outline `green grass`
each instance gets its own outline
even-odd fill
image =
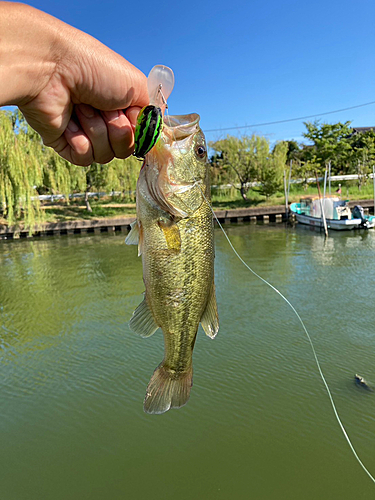
[[[356,200],[365,199],[372,199],[374,196],[373,185],[372,180],[369,180],[366,185],[362,186],[361,190],[359,190],[357,181],[341,181],[341,198],[344,199]],[[310,184],[307,190],[304,190],[301,185],[293,184],[295,185],[291,185],[289,200],[292,201],[298,201],[301,196],[310,195],[316,195],[318,192],[316,184]],[[331,194],[335,194],[340,182],[331,182]],[[323,185],[321,183],[320,187],[323,195]],[[328,194],[328,184],[325,192]]]
[[[226,209],[232,209],[239,208],[260,206],[281,205],[285,205],[285,198],[284,191],[280,191],[273,195],[268,200],[255,189],[250,189],[247,194],[248,200],[246,203],[242,198],[239,191],[233,187],[225,189],[212,189],[212,203],[215,208]],[[372,181],[370,180],[359,191],[357,181],[341,181],[341,198],[353,200],[372,199],[374,195]],[[289,203],[299,201],[300,197],[310,195],[318,195],[317,184],[309,184],[305,190],[303,184],[291,184],[289,195]],[[331,194],[335,194],[335,192],[338,188],[339,182],[331,182]],[[321,185],[321,190],[323,195],[323,185]]]
[[[277,205],[285,203],[285,201],[283,193],[279,192],[274,195],[267,200],[267,199],[254,189],[250,189],[247,194],[248,201],[244,201],[238,189],[232,187],[225,189],[212,189],[212,203],[215,208],[225,209],[229,209],[249,207],[273,205]]]
[[[73,202],[68,205],[64,203],[60,203],[52,206],[45,206],[44,209],[46,222],[55,222],[69,220],[85,219],[85,220],[136,215],[136,210],[135,203],[120,203],[119,200],[114,201],[110,199],[100,200],[90,201],[92,212],[88,212],[82,200]]]
[[[77,200],[73,200],[68,204],[64,202],[57,202],[51,206],[47,204],[43,206],[44,210],[44,222],[54,222],[84,219],[84,220],[128,216],[135,216],[136,208],[134,201],[118,197],[107,197],[98,199],[90,199],[90,204],[93,210],[91,213],[86,210],[85,204],[83,199]],[[215,209],[221,209],[225,210],[250,207],[276,205],[285,205],[285,199],[284,192],[280,191],[268,199],[268,200],[255,189],[250,189],[247,194],[248,200],[247,202],[242,199],[239,190],[231,187],[226,189],[212,188],[212,204]],[[361,190],[358,189],[357,181],[341,181],[341,198],[353,200],[369,199],[373,199],[373,185],[372,181],[368,181],[367,185],[363,186]],[[317,190],[316,184],[309,184],[305,190],[303,184],[291,184],[289,198],[289,202],[299,201],[301,196],[312,195],[317,195]],[[331,184],[331,193],[334,194],[340,183],[336,182]],[[0,217],[0,223],[6,224],[6,220]]]
[[[117,217],[135,215],[136,210],[135,203],[127,203],[121,198],[108,198],[97,199],[90,202],[93,212],[91,213],[86,210],[83,200],[75,200],[68,205],[62,203],[46,208],[46,221],[51,222],[80,219],[91,219]],[[212,203],[214,208],[226,210],[240,208],[276,205],[285,205],[285,196],[283,191],[279,191],[275,195],[271,196],[268,200],[255,189],[250,189],[247,194],[248,200],[246,203],[242,198],[239,191],[233,187],[225,189],[212,189]],[[369,182],[359,190],[356,181],[341,181],[341,198],[354,200],[367,199],[373,198],[373,183]],[[316,184],[309,184],[305,190],[303,184],[290,184],[289,202],[299,201],[301,196],[314,195],[318,194]],[[339,183],[337,182],[331,184],[331,194],[335,193]]]

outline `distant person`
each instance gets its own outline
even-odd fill
[[[337,190],[336,191],[336,192],[340,198],[341,196],[341,184],[339,184],[339,186]]]
[[[136,119],[140,109],[148,104],[147,81],[146,76],[122,57],[92,37],[47,14],[26,5],[10,2],[0,1],[0,106],[15,105],[21,110],[28,122],[42,137],[44,144],[53,148],[64,158],[77,165],[88,165],[93,162],[106,163],[115,157],[126,158],[133,152]]]

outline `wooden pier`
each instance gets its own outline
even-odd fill
[[[22,227],[0,225],[0,239],[32,238],[36,238],[44,236],[59,236],[66,235],[89,234],[99,234],[105,232],[128,232],[130,229],[130,224],[135,220],[135,216],[126,216],[128,217],[109,218],[85,220],[66,221],[53,223],[45,223],[35,227],[32,235],[30,235],[28,230]]]
[[[249,222],[258,223],[280,223],[286,220],[285,205],[276,205],[278,206],[273,206],[238,209],[228,210],[215,210],[215,214],[221,224]]]

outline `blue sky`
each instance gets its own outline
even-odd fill
[[[147,74],[155,64],[163,64],[171,67],[175,74],[175,87],[168,102],[170,114],[200,113],[202,130],[218,129],[270,122],[326,112],[375,101],[375,0],[319,0],[309,1],[277,0],[217,1],[191,0],[187,1],[111,0],[36,0],[26,2],[92,35],[119,53]],[[244,133],[266,135],[271,141],[293,139],[302,140],[303,125],[302,120],[275,125],[251,127],[247,129],[205,133],[208,140],[215,140],[229,133],[236,135]],[[330,123],[351,120],[353,126],[375,126],[375,104],[322,117],[322,121]]]

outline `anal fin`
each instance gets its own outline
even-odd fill
[[[129,326],[132,331],[138,334],[143,337],[148,337],[152,335],[158,328],[151,311],[145,298],[141,303],[135,310],[129,322]]]
[[[213,339],[216,335],[219,329],[219,321],[217,307],[216,297],[215,290],[215,286],[213,282],[212,284],[210,294],[208,299],[207,304],[200,321],[203,329],[205,331],[206,335]]]

